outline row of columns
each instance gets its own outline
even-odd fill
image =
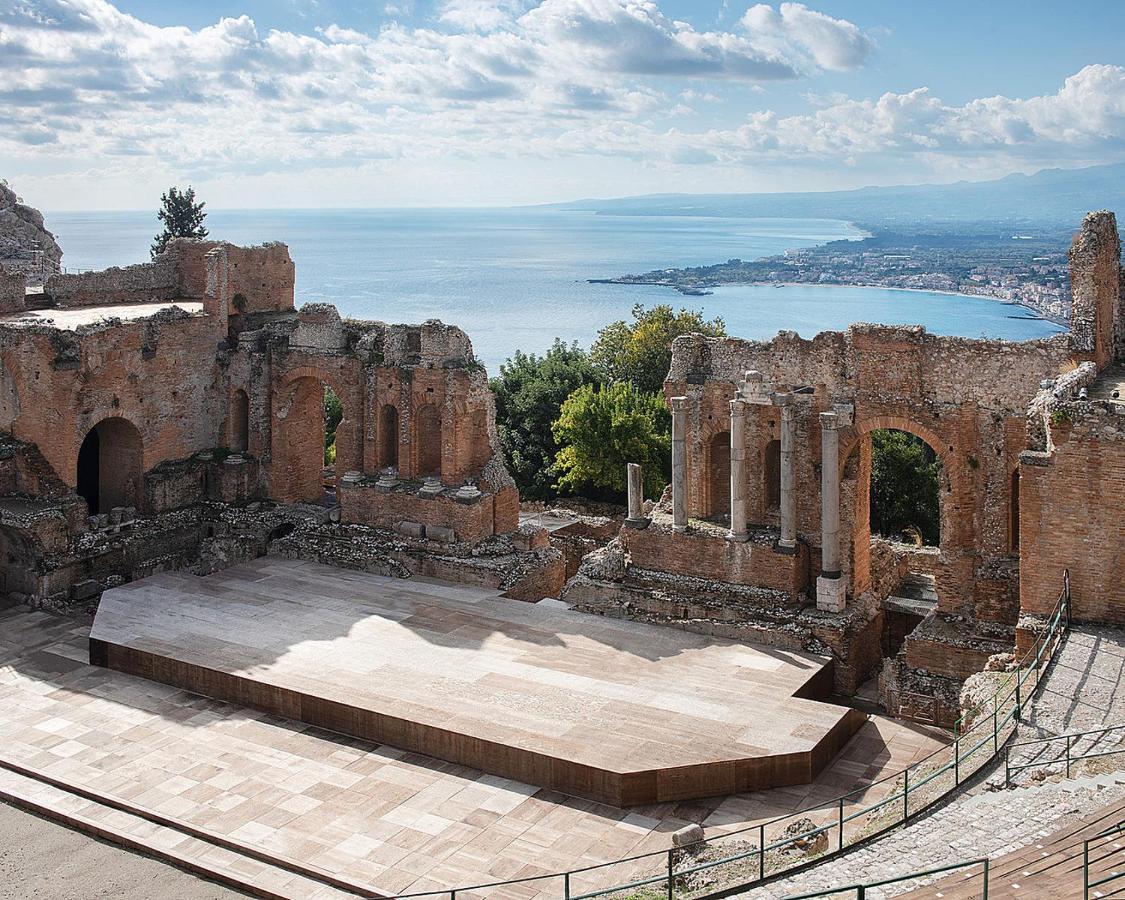
[[[846,584],[840,573],[840,529],[839,416],[835,411],[820,413],[822,463],[821,480],[822,573],[818,579],[818,607],[838,612],[843,610]],[[797,540],[796,525],[795,448],[796,440],[796,405],[792,394],[773,394],[767,400],[780,408],[780,532],[778,546],[783,552],[795,552]],[[740,396],[730,401],[730,527],[727,538],[741,543],[748,540],[746,504],[746,453],[745,440],[747,407],[752,401]],[[672,397],[672,484],[673,530],[681,533],[687,530],[686,460],[687,397]],[[759,373],[747,373],[747,381],[757,398],[763,398]],[[631,499],[633,483],[630,471]],[[634,514],[630,500],[630,518]]]

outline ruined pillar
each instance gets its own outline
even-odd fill
[[[779,546],[783,549],[790,550],[796,548],[796,494],[794,482],[795,408],[787,398],[781,401],[780,476],[780,533]]]
[[[839,539],[840,517],[839,438],[839,416],[834,412],[820,413],[822,462],[821,467],[821,489],[822,571],[817,580],[817,609],[834,612],[842,612],[845,606],[846,584],[840,573],[840,544]]]
[[[748,540],[746,502],[745,441],[745,433],[746,401],[741,399],[730,400],[730,529],[726,537],[731,541],[744,542]]]
[[[628,516],[625,521],[625,525],[638,529],[644,528],[649,524],[649,520],[644,516],[643,507],[644,500],[643,493],[643,470],[641,464],[627,463]]]
[[[686,429],[687,397],[671,397],[672,413],[672,481],[673,531],[684,532],[687,526],[686,469]]]

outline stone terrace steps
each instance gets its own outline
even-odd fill
[[[1016,900],[1020,898],[1041,898],[1051,900],[1082,897],[1083,878],[1082,869],[1083,842],[1125,820],[1125,802],[1119,800],[1088,814],[1080,821],[1050,833],[1040,832],[1031,843],[990,862],[989,897],[995,900]],[[941,898],[945,900],[974,900],[983,894],[980,866],[963,872],[952,874],[899,897],[914,900]],[[1119,838],[1100,839],[1091,845],[1091,879],[1095,880],[1120,871],[1125,860],[1125,847]],[[1090,894],[1094,897],[1120,896],[1125,881],[1116,881]],[[1124,782],[1107,775],[1075,780],[1092,782],[1084,788],[1092,789]]]
[[[79,831],[158,859],[203,877],[268,900],[353,900],[357,897],[376,897],[384,895],[356,884],[354,891],[327,883],[313,872],[302,874],[241,852],[228,841],[214,842],[171,821],[163,825],[141,814],[144,810],[127,811],[124,804],[98,801],[82,789],[71,790],[53,779],[41,780],[0,763],[0,800],[4,801]]]

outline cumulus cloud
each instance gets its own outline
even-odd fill
[[[10,162],[101,165],[128,158],[130,171],[204,172],[213,178],[360,168],[378,160],[402,160],[404,169],[455,168],[463,160],[498,160],[503,171],[514,161],[596,158],[607,171],[618,161],[697,172],[710,167],[755,170],[774,161],[821,166],[844,163],[958,160],[962,166],[987,157],[1036,162],[1100,162],[1125,152],[1125,68],[1090,65],[1068,78],[1056,92],[1028,98],[986,97],[959,105],[946,103],[924,87],[870,98],[825,95],[799,114],[779,115],[751,91],[760,84],[860,66],[873,50],[870,37],[855,25],[795,3],[751,6],[731,31],[702,31],[666,16],[652,0],[446,0],[421,27],[391,21],[373,34],[332,26],[307,34],[261,29],[247,16],[225,18],[206,28],[156,27],[103,0],[0,0],[0,97],[9,125],[0,131],[0,154]],[[712,103],[721,95],[712,128],[693,131],[699,120],[684,103]],[[755,111],[734,113],[729,102],[734,94]]]

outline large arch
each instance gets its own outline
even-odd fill
[[[400,431],[400,421],[397,407],[389,403],[382,406],[378,420],[379,436],[379,445],[378,464],[380,468],[390,468],[397,469],[399,465]]]
[[[316,375],[300,374],[286,382],[282,389],[279,420],[275,427],[275,445],[280,452],[276,454],[273,493],[280,498],[290,501],[319,504],[330,501],[325,483],[326,428],[325,423],[325,387],[332,386]],[[342,469],[337,448],[337,463],[335,470],[337,478]]]
[[[892,415],[879,415],[862,418],[842,436],[840,451],[842,535],[850,535],[842,562],[844,570],[850,574],[853,592],[857,596],[871,587],[870,550],[872,536],[870,499],[872,470],[871,433],[880,430],[902,431],[919,439],[931,448],[942,465],[938,488],[940,557],[960,545],[960,533],[954,508],[955,500],[966,489],[964,467],[957,464],[955,447],[929,426],[904,416]]]
[[[86,501],[91,514],[107,513],[114,507],[143,507],[143,442],[140,432],[132,423],[122,417],[110,417],[100,421],[86,433],[78,451],[76,470],[76,490]]]

